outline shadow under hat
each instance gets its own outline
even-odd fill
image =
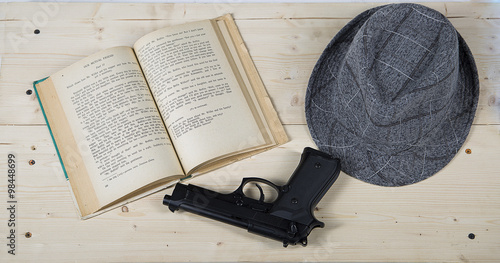
[[[466,43],[450,22],[441,13],[421,5],[404,3],[381,6],[363,12],[341,29],[324,50],[313,71],[308,84],[305,107],[307,123],[313,139],[319,149],[341,159],[342,170],[353,177],[369,183],[384,186],[401,186],[416,183],[431,176],[443,168],[459,151],[467,136],[472,124],[479,97],[479,81],[473,57]]]

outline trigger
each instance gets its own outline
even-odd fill
[[[263,202],[265,199],[265,198],[262,187],[258,184],[256,182],[255,184],[258,189],[259,189],[260,195],[259,202]]]

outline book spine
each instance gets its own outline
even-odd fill
[[[51,129],[50,125],[48,121],[42,104],[38,93],[36,85],[46,80],[48,77],[41,79],[33,82],[33,86],[36,95],[42,112],[50,134],[56,151],[60,162],[62,167],[62,169],[66,178],[66,180],[69,180],[65,167],[63,162],[58,148]]]

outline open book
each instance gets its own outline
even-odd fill
[[[231,16],[227,15],[218,18],[169,27],[148,34],[138,40],[133,47],[114,47],[94,54],[45,79],[35,82],[34,86],[81,216],[85,219],[161,189],[189,176],[200,174],[287,142],[287,137]]]

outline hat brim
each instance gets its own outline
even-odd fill
[[[335,76],[341,66],[339,62],[343,61],[351,42],[363,25],[373,13],[386,6],[381,6],[366,11],[357,16],[338,32],[323,52],[313,70],[307,88],[305,103],[306,120],[312,137],[319,149],[341,160],[342,171],[353,177],[372,184],[384,186],[401,186],[415,183],[423,180],[433,175],[447,165],[460,149],[466,139],[471,127],[479,98],[479,81],[476,66],[471,52],[465,41],[457,31],[459,50],[459,91],[451,102],[448,118],[426,134],[424,139],[413,145],[409,145],[405,147],[380,149],[380,146],[375,147],[366,142],[360,135],[346,127],[337,121],[337,116],[344,113],[329,110],[328,101],[322,100],[328,92],[335,92],[328,84],[324,77],[318,77],[328,75]],[[442,134],[452,129],[455,134]]]

